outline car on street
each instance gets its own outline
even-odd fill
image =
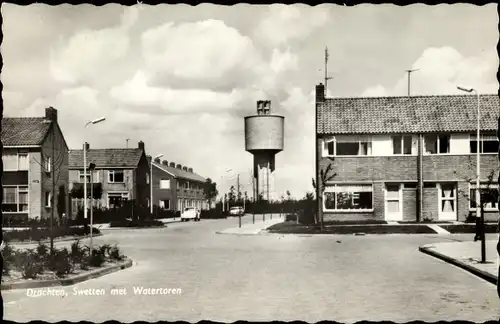
[[[181,215],[181,221],[190,221],[188,220],[200,221],[200,213],[196,208],[192,207],[186,207]]]
[[[245,212],[244,211],[243,207],[239,206],[233,206],[235,207],[231,207],[229,211],[230,216],[243,216]]]

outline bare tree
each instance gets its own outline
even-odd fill
[[[317,196],[319,206],[322,206],[318,210],[315,216],[315,223],[320,222],[320,228],[322,232],[324,229],[323,205],[323,199],[324,191],[328,182],[334,179],[337,175],[337,173],[333,172],[333,164],[329,163],[325,169],[320,169],[320,177],[318,185],[313,177],[312,184],[315,190],[317,187],[315,186],[319,185],[319,191],[320,193],[318,198]],[[334,157],[327,158],[332,162],[334,161]]]

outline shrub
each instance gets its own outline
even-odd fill
[[[4,233],[4,241],[25,241],[30,240],[35,241],[39,241],[50,238],[50,228],[36,228],[34,227],[29,229],[23,230],[17,230],[9,231]],[[82,236],[90,234],[90,228],[68,227],[53,227],[53,237],[55,238],[67,236]],[[93,234],[100,234],[100,230],[96,228],[92,228]]]
[[[54,250],[53,254],[50,258],[49,268],[53,270],[58,277],[62,277],[74,271],[74,267],[71,261],[70,254],[66,247],[59,250]]]
[[[71,249],[70,254],[70,258],[73,264],[73,266],[78,263],[82,263],[83,260],[86,254],[86,250],[80,244],[80,240],[76,240],[76,241],[72,243],[70,249]]]
[[[3,274],[8,275],[10,271],[15,265],[15,254],[16,252],[12,246],[11,246],[7,243],[5,243],[5,245],[2,251],[3,263]]]
[[[21,270],[23,279],[36,279],[38,275],[43,272],[43,264],[40,260],[37,255],[33,250],[34,249],[31,249],[18,253],[16,257],[19,257],[18,265]]]
[[[154,220],[123,220],[121,221],[115,221],[110,223],[110,227],[159,227],[163,227],[164,223],[160,221]]]
[[[97,249],[93,249],[91,256],[89,258],[88,262],[90,266],[95,267],[101,267],[105,261],[105,255],[101,253],[101,251]]]
[[[213,209],[209,210],[202,210],[200,214],[200,218],[203,219],[223,219],[227,218],[227,212],[226,210],[224,214],[221,210],[217,209]]]

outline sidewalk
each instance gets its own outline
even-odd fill
[[[272,219],[270,219],[271,215],[267,213],[265,222],[262,219],[262,215],[254,215],[256,216],[255,220],[255,224],[250,223],[242,224],[241,228],[237,227],[224,230],[216,232],[218,234],[223,234],[244,235],[255,235],[259,234],[269,227],[278,223],[284,222],[285,218],[284,216],[280,218],[280,214],[272,214]]]
[[[454,265],[472,273],[491,283],[496,284],[498,275],[498,257],[496,247],[499,240],[496,239],[492,240],[486,240],[486,263],[480,263],[481,257],[481,241],[474,242],[470,241],[466,242],[449,242],[430,244],[419,247],[420,251]]]

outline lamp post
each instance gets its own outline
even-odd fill
[[[153,158],[151,158],[150,175],[150,213],[153,214],[153,164],[154,160],[158,159],[164,156],[162,155],[164,154],[160,154],[153,159]]]
[[[222,211],[224,214],[225,208],[225,196],[222,195]],[[221,186],[222,184],[222,180],[223,182],[224,175],[232,171],[232,169],[227,169],[223,175],[221,177]]]
[[[90,194],[91,198],[90,215],[90,251],[93,251],[93,233],[92,229],[93,225],[93,204],[94,200],[93,187],[93,172],[95,168],[96,165],[94,163],[90,163],[89,165],[90,177]]]
[[[87,207],[88,209],[87,202],[87,163],[86,150],[87,142],[85,142],[83,147],[84,163],[84,219],[87,219]],[[85,124],[84,129],[86,129],[89,125],[93,124],[97,124],[106,120],[105,116],[100,118],[96,119],[90,121]],[[90,233],[92,233],[92,226],[90,229]],[[92,254],[92,250],[90,250],[90,254]]]
[[[480,183],[480,121],[480,97],[478,91],[472,88],[468,88],[457,86],[457,89],[466,92],[475,94],[477,98],[477,128],[476,143],[477,141],[476,150],[476,217],[481,217],[480,221],[481,223],[481,262],[484,263],[486,262],[485,232],[484,223],[484,216],[481,212],[481,206]]]

